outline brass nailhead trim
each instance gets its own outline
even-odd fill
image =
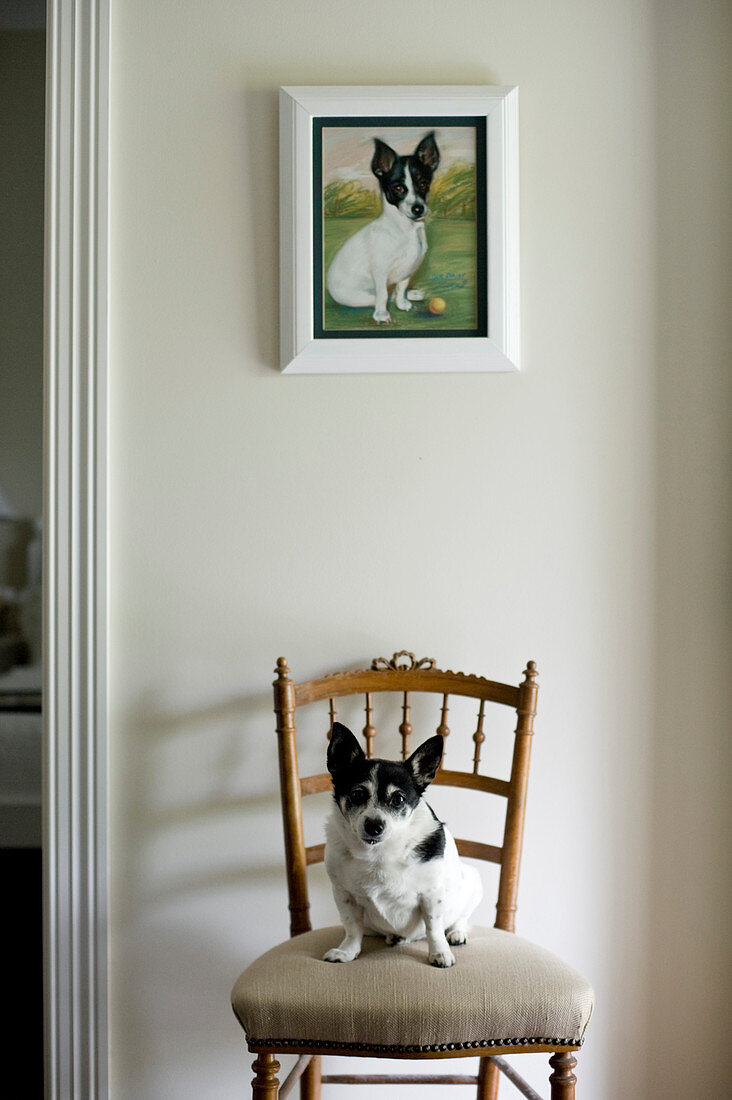
[[[582,1047],[584,1040],[580,1038],[572,1039],[535,1037],[468,1041],[460,1043],[403,1046],[360,1043],[332,1042],[325,1040],[293,1039],[256,1039],[248,1037],[248,1044],[251,1049],[273,1047],[279,1050],[290,1047],[306,1047],[314,1049],[330,1048],[367,1053],[371,1052],[388,1053],[413,1053],[436,1052],[493,1047],[507,1047],[541,1045]]]

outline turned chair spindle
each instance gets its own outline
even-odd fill
[[[366,701],[365,707],[366,713],[366,724],[363,729],[363,735],[366,741],[366,755],[370,760],[373,756],[373,743],[376,733],[376,729],[373,724],[373,710],[371,693],[367,692],[365,695]]]
[[[410,716],[409,692],[405,691],[403,695],[403,702],[402,707],[403,715],[403,719],[399,726],[399,730],[402,740],[402,745],[401,756],[404,761],[409,754],[410,738],[413,731],[413,727],[409,720]]]
[[[255,1074],[252,1084],[253,1100],[277,1100],[279,1085],[277,1074],[280,1069],[280,1064],[272,1054],[266,1053],[260,1053],[254,1062],[252,1068]]]
[[[448,702],[449,695],[447,693],[443,695],[440,722],[436,730],[436,734],[443,736],[446,740],[450,733],[450,729],[447,723],[447,714],[449,709]]]
[[[577,1066],[577,1060],[570,1051],[555,1054],[550,1058],[549,1063],[553,1070],[550,1077],[551,1093],[551,1100],[575,1100],[575,1086],[578,1080],[572,1071]]]
[[[480,704],[478,718],[478,726],[473,736],[473,740],[475,744],[475,749],[473,761],[473,773],[478,775],[482,744],[485,740],[485,735],[483,732],[485,701],[481,699]]]

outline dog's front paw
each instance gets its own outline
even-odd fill
[[[463,945],[467,943],[467,933],[464,929],[456,928],[446,933],[446,937],[449,944],[455,946]]]
[[[388,323],[391,321],[391,317],[387,310],[376,310],[373,314],[373,319],[378,323]]]
[[[358,949],[352,950],[344,950],[339,947],[328,950],[323,957],[323,961],[334,963],[351,962],[357,957],[359,953]]]
[[[443,950],[439,950],[429,954],[429,963],[434,966],[440,968],[447,968],[452,967],[455,963],[455,957],[449,949]]]
[[[413,308],[412,303],[406,300],[397,300],[396,304],[399,309],[403,311],[409,311]]]

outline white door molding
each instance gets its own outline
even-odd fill
[[[49,1100],[105,1100],[108,1094],[107,977],[107,788],[106,765],[107,713],[107,571],[106,567],[107,419],[109,0],[48,0],[45,273],[45,346],[44,753],[44,935],[46,1095]]]

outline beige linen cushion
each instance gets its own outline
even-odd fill
[[[443,970],[428,965],[426,941],[389,948],[381,938],[365,937],[361,956],[352,963],[334,964],[321,961],[324,953],[343,939],[341,927],[329,927],[302,934],[277,946],[256,960],[238,979],[232,992],[232,1005],[252,1047],[311,1047],[337,1045],[359,1051],[422,1051],[498,1045],[580,1044],[593,1009],[593,989],[580,973],[547,950],[506,932],[490,928],[473,928],[467,945],[455,948],[456,966]]]

